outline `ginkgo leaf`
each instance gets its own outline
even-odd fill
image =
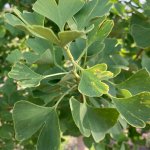
[[[78,38],[84,35],[85,33],[81,31],[62,31],[64,32],[59,32],[58,35],[59,38],[61,43],[61,46],[65,46],[66,45],[70,42],[76,39],[77,38]]]
[[[80,130],[80,131],[84,136],[89,137],[91,134],[91,132],[89,128],[87,114],[87,106],[83,104],[78,102],[76,99],[72,98],[70,100],[70,106],[72,114],[72,116],[74,120],[75,123]]]
[[[51,65],[51,67],[54,63],[54,61],[52,53],[53,48],[51,43],[48,41],[42,38],[37,38],[37,37],[35,38],[29,38],[26,43],[26,44],[31,50],[32,51],[25,52],[23,53],[23,57],[24,57],[27,63],[31,64],[35,63],[40,64],[44,64]]]
[[[35,12],[31,12],[23,11],[23,13],[21,13],[18,9],[14,8],[13,10],[16,15],[20,18],[20,20],[24,22],[24,24],[29,25],[42,25],[43,27],[44,23],[44,17],[39,14]]]
[[[29,13],[31,12],[26,12],[26,11],[22,13],[17,9],[14,9],[14,13],[18,16],[18,19],[15,15],[7,13],[5,16],[6,20],[7,23],[11,24],[11,25],[20,29],[24,31],[27,31],[32,34],[32,33],[29,28],[29,26],[34,25],[39,25],[43,26],[44,24],[44,17],[35,12]]]
[[[17,28],[26,32],[26,31],[29,32],[28,28],[26,27],[28,26],[25,26],[24,22],[23,22],[18,18],[14,15],[12,14],[6,13],[5,16],[6,22],[14,27],[18,27]]]
[[[45,146],[45,145],[42,144],[46,144],[46,148],[47,150],[47,148],[50,150],[55,150],[59,149],[60,143],[60,132],[58,119],[56,111],[51,107],[45,107],[39,106],[29,102],[25,101],[20,101],[16,103],[13,110],[13,117],[15,129],[16,139],[20,141],[25,140],[29,138],[35,133],[44,125],[41,131],[38,142],[37,149],[39,150],[43,150],[43,149]]]
[[[88,25],[89,23],[93,18],[105,16],[109,11],[112,6],[112,3],[108,0],[94,0],[90,1],[86,2],[86,3],[80,11],[75,15],[75,19],[77,23],[78,29],[82,29]]]
[[[30,27],[30,28],[34,33],[34,35],[39,37],[42,38],[46,39],[51,42],[58,45],[60,44],[60,42],[58,38],[54,32],[53,33],[52,29],[41,26],[35,25],[33,26]]]
[[[111,20],[103,20],[102,23],[100,18],[100,23],[101,21],[100,25],[98,20],[98,23],[97,21],[93,24],[95,24],[95,28],[88,34],[88,41],[89,45],[96,41],[103,42],[105,39],[110,33],[114,25],[114,22]]]
[[[70,105],[73,118],[77,126],[80,130],[83,135],[87,137],[88,137],[92,134],[93,137],[96,142],[98,142],[102,140],[105,136],[105,135],[109,130],[109,129],[113,127],[117,121],[119,114],[116,109],[112,108],[96,108],[88,106],[87,104],[78,102],[76,99],[72,98],[70,100]]]
[[[93,97],[99,97],[104,94],[107,94],[109,90],[109,89],[108,85],[101,81],[104,80],[108,80],[108,79],[113,77],[113,74],[110,72],[105,70],[107,70],[107,65],[105,64],[99,64],[97,65],[96,65],[88,69],[86,69],[82,70],[82,75],[81,80],[79,84],[79,87],[78,88],[80,92],[88,96]]]
[[[58,5],[57,2],[54,0],[37,0],[37,1],[33,6],[33,10],[46,17],[54,22],[59,26],[60,30],[63,30],[63,28],[66,22],[76,14],[83,6],[84,5],[84,1],[82,0],[59,0]]]
[[[127,122],[131,125],[135,127],[139,127],[144,128],[146,124],[144,123],[150,121],[150,114],[149,116],[150,108],[150,93],[148,92],[144,92],[139,94],[138,94],[132,97],[133,96],[126,98],[118,98],[112,97],[112,99],[116,107],[119,112]]]
[[[129,65],[128,61],[123,57],[120,56],[119,52],[121,48],[121,47],[118,43],[117,39],[113,38],[106,38],[104,42],[105,46],[102,52],[101,53],[100,52],[96,61],[96,63],[106,63],[108,67],[108,71],[109,70],[114,73],[114,76],[116,76],[120,73],[121,69],[127,68],[128,70],[128,65]]]
[[[38,74],[32,70],[27,66],[23,64],[19,63],[17,63],[11,68],[13,69],[9,72],[8,76],[9,74],[9,77],[14,79],[17,80],[19,85],[23,88],[36,87],[40,85],[40,81],[46,78],[52,77],[55,76],[59,76],[67,74],[69,72],[64,72],[53,74],[43,76],[45,75],[42,75]]]
[[[150,42],[149,44],[150,38],[150,28],[145,27],[137,24],[133,24],[131,27],[131,33],[137,45],[138,46],[142,48],[146,48],[150,46]],[[145,40],[140,40],[143,39]]]
[[[132,93],[134,95],[144,91],[148,91],[149,93],[150,89],[150,77],[149,73],[146,69],[142,69],[138,71],[125,81],[124,81],[121,83],[116,85],[118,89],[125,89]],[[142,77],[142,81],[141,79]]]
[[[22,86],[24,88],[31,87],[35,87],[39,85],[41,80],[45,78],[43,76],[38,74],[33,71],[27,66],[23,64],[17,63],[12,67],[12,69],[9,73],[9,77],[14,79],[20,82],[17,83]]]
[[[49,117],[46,121],[45,124],[42,129],[38,139],[37,148],[39,150],[58,150],[60,147],[60,141],[61,143],[60,135],[60,131],[59,122],[57,114],[55,110],[54,110],[50,112]]]
[[[62,47],[63,47],[69,43],[70,42],[76,39],[77,38],[78,38],[85,34],[84,32],[80,31],[63,31],[58,33],[58,36],[49,28],[44,27],[40,26],[33,26],[29,29],[34,32],[35,35],[43,38],[48,40],[49,41]]]

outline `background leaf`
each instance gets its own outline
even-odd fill
[[[131,33],[137,45],[138,46],[142,48],[145,48],[150,47],[150,42],[149,44],[150,38],[150,28],[147,28],[140,25],[134,24],[136,25],[132,25],[131,29]]]
[[[145,91],[149,92],[150,90],[150,76],[146,69],[141,69],[143,70],[140,70],[133,75],[125,81],[117,85],[117,88],[121,89],[125,89],[129,91],[130,92],[134,95],[139,93]],[[141,79],[142,77],[142,81]]]
[[[150,103],[149,101],[150,97],[150,93],[148,92],[144,92],[139,94],[138,94],[132,97],[126,98],[115,98],[113,97],[112,99],[116,107],[119,112],[126,120],[129,124],[135,127],[139,127],[144,128],[146,124],[144,123],[150,121],[149,111],[150,113]]]
[[[75,15],[75,19],[77,23],[78,29],[82,29],[87,26],[88,26],[88,25],[91,19],[92,20],[93,18],[100,17],[101,17],[107,14],[109,11],[112,5],[113,4],[108,1],[110,0],[104,0],[106,1],[100,0],[93,0],[91,1],[90,1],[86,3],[85,4],[83,8]]]

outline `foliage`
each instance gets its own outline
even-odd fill
[[[105,0],[93,0],[89,1],[81,0],[74,0],[70,1],[66,0],[50,0],[22,1],[18,4],[18,8],[8,9],[2,10],[0,25],[0,45],[1,49],[0,54],[2,66],[0,70],[1,77],[0,102],[0,112],[1,118],[0,135],[1,149],[13,149],[18,146],[23,149],[52,150],[64,149],[63,145],[66,136],[73,136],[77,137],[82,136],[85,144],[88,148],[97,150],[102,149],[126,149],[137,148],[141,145],[150,146],[148,139],[145,140],[141,133],[149,132],[150,112],[150,58],[150,16],[150,1],[148,0],[143,4],[136,0],[129,1]],[[33,8],[30,7],[34,1]],[[4,2],[1,7],[6,3]]]

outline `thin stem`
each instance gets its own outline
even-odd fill
[[[47,78],[55,76],[64,75],[69,73],[67,72],[64,72],[60,73],[52,74],[44,76],[44,79]]]
[[[69,58],[75,67],[76,67],[80,70],[83,70],[83,68],[79,65],[78,64],[74,59],[69,49],[69,48],[64,47],[64,49],[66,52]]]
[[[82,93],[83,99],[83,101],[86,105],[86,96],[83,94]]]
[[[54,107],[57,108],[62,99],[72,91],[77,85],[75,85],[68,90],[61,96],[57,102]]]
[[[74,67],[74,69],[72,71],[74,75],[77,79],[80,79],[80,77],[77,73],[77,69],[76,71],[77,67],[79,70],[83,70],[83,68],[79,65],[78,64],[74,59],[68,47],[64,47],[64,49],[66,52],[68,56]]]
[[[140,49],[137,54],[135,58],[135,60],[139,59],[140,55],[141,56],[144,51],[144,49]]]
[[[86,55],[85,58],[86,61],[87,51],[87,50],[89,46],[87,40],[86,42],[86,46],[82,52],[77,60],[77,63],[81,60],[84,55]]]
[[[82,52],[77,60],[77,64],[79,62],[86,52],[87,50],[87,48],[85,48]]]

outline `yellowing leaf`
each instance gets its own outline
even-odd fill
[[[108,85],[103,82],[100,81],[104,80],[108,80],[108,79],[113,77],[113,74],[110,72],[105,70],[107,70],[107,65],[105,64],[99,64],[97,65],[96,65],[88,69],[86,69],[82,70],[82,75],[81,80],[79,84],[79,87],[78,88],[81,93],[88,96],[93,97],[99,97],[104,94],[107,94],[109,90],[109,89]]]

